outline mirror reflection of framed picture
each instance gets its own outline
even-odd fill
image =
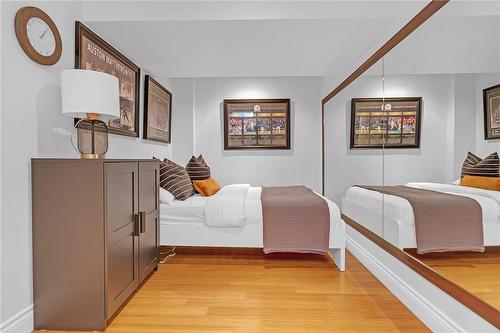
[[[172,101],[172,94],[164,87],[150,76],[146,74],[145,81],[144,106],[144,125],[143,138],[149,140],[167,143],[171,143],[171,123]]]
[[[422,97],[405,97],[403,98],[353,98],[351,102],[351,126],[350,149],[372,148],[374,149],[387,148],[420,148],[420,125]]]
[[[225,99],[224,103],[224,150],[245,149],[290,149],[290,99]]]
[[[140,71],[139,67],[132,62],[117,50],[80,22],[75,23],[76,34],[75,63],[75,68],[89,70],[104,72],[115,76],[119,79],[120,91],[120,119],[109,120],[107,124],[110,133],[135,137],[139,137],[139,97]]]
[[[485,140],[500,139],[500,84],[483,90],[484,116],[484,124]]]

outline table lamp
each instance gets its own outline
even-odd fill
[[[61,76],[61,87],[62,113],[67,116],[75,118],[80,118],[75,125],[75,130],[72,136],[72,142],[74,147],[81,155],[81,159],[103,159],[108,149],[108,127],[105,122],[120,117],[119,92],[119,82],[118,78],[110,74],[94,71],[86,70],[72,69],[62,71]]]

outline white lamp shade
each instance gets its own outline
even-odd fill
[[[62,71],[61,76],[61,86],[62,112],[64,115],[76,118],[86,118],[88,114],[98,114],[102,120],[108,120],[120,117],[119,82],[118,78],[109,74],[95,71],[72,69]]]

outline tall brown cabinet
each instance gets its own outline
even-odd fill
[[[34,282],[34,323],[36,329],[105,330],[107,322],[157,266],[159,262],[159,213],[158,206],[159,160],[91,160],[69,159],[32,159],[32,170],[33,274]]]

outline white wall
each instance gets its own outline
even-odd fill
[[[385,185],[400,184],[410,181],[431,181],[438,182],[453,181],[453,126],[450,135],[447,127],[453,120],[454,95],[453,91],[454,83],[453,76],[447,75],[414,75],[410,76],[385,76],[385,97],[412,96],[423,97],[421,135],[421,149],[385,149]],[[383,163],[382,150],[349,150],[350,120],[350,103],[352,97],[382,97],[382,87],[381,78],[377,76],[362,76],[329,102],[325,106],[325,136],[326,166],[325,170],[326,180],[325,187],[327,196],[339,204],[347,188],[354,184],[367,184],[382,185]]]
[[[2,82],[1,143],[2,154],[1,169],[2,189],[2,203],[1,218],[2,226],[1,253],[2,257],[1,302],[1,317],[3,322],[32,305],[31,208],[30,158],[40,156],[39,152],[46,156],[53,153],[57,156],[75,156],[68,138],[59,136],[51,128],[63,128],[70,131],[73,121],[60,115],[59,71],[73,66],[74,48],[74,21],[80,18],[82,10],[81,3],[41,3],[35,4],[50,15],[59,28],[63,42],[63,53],[59,63],[51,67],[44,67],[36,64],[27,57],[18,44],[13,27],[13,22],[16,11],[25,4],[17,2],[2,2],[1,42]]]
[[[0,327],[2,326],[3,320],[1,308],[2,308],[2,253],[2,249],[0,244]],[[2,238],[2,202],[1,204],[2,194],[1,195],[2,182],[1,172],[2,168],[1,165],[2,163],[0,162],[0,242]],[[2,130],[2,126],[1,115],[0,117],[0,161],[2,155],[2,134],[1,136]],[[2,113],[2,81],[0,78],[0,116]],[[2,72],[2,52],[0,52],[0,76]],[[0,32],[0,49],[2,44],[3,38]],[[2,17],[3,11],[0,3],[0,18]],[[0,25],[1,27],[1,20]]]
[[[194,106],[195,137],[194,141],[195,153],[202,153],[212,170],[214,176],[221,184],[238,183],[249,183],[253,185],[306,185],[318,191],[321,191],[321,135],[320,78],[230,78],[196,79],[194,83]],[[227,151],[223,150],[223,99],[230,98],[290,98],[291,102],[292,150],[283,150]],[[188,161],[177,161],[182,164]]]
[[[476,96],[475,85],[475,75],[467,74],[460,75],[455,75],[455,79],[454,94],[455,98],[454,129],[454,179],[460,178],[461,171],[463,163],[468,151],[476,152],[476,123],[475,100]]]
[[[432,17],[385,56],[387,66],[385,73],[390,75],[395,74],[433,74],[437,73],[444,74],[469,73],[468,74],[497,72],[500,68],[500,63],[498,59],[500,55],[500,32],[499,17],[492,12],[487,15],[472,16],[464,15],[451,16],[447,17],[444,14],[453,8],[468,2],[477,8],[481,5],[472,1],[457,1],[448,3],[437,15]],[[497,14],[500,6],[497,0]]]
[[[72,131],[73,119],[61,115],[60,98],[60,71],[74,66],[74,22],[82,17],[82,5],[81,1],[67,2],[51,2],[45,1],[28,3],[43,9],[54,20],[61,34],[63,45],[62,57],[56,65],[47,67],[36,64],[27,57],[18,44],[13,27],[13,22],[16,11],[27,3],[17,2],[2,2],[1,41],[1,87],[2,91],[0,127],[1,158],[1,264],[1,306],[0,315],[1,323],[6,323],[14,316],[32,305],[31,203],[30,159],[34,157],[78,157],[71,145],[69,137],[61,133]],[[149,142],[141,139],[110,135],[110,147],[107,158],[149,158],[154,155],[160,157],[171,157],[171,146]],[[143,100],[141,95],[140,106],[141,121],[140,126],[142,136],[142,113]],[[172,83],[168,80],[160,80],[168,86]]]
[[[172,122],[172,160],[177,161],[183,166],[191,157],[193,153],[194,139],[194,119],[194,96],[193,91],[194,83],[193,79],[172,79],[171,90],[173,96],[172,103],[173,107]]]

